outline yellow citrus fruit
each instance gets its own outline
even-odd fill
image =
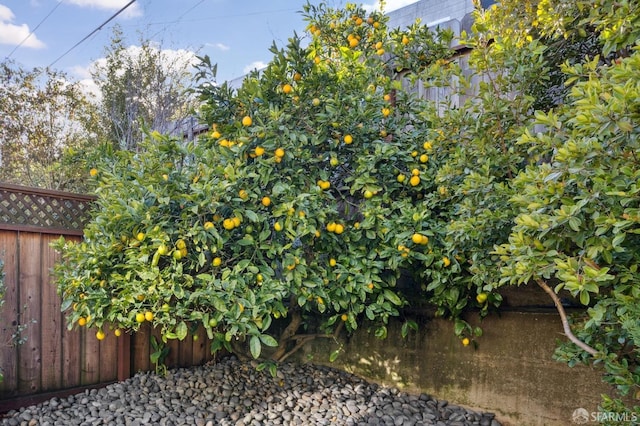
[[[138,234],[137,232],[136,239],[139,241],[143,241],[145,237],[145,234],[143,232],[139,232]]]
[[[423,235],[419,233],[414,233],[412,236],[412,242],[415,244],[421,244],[423,240]]]
[[[429,240],[429,238],[427,236],[423,235],[422,234],[422,238],[420,244],[424,245],[428,244]]]
[[[321,234],[319,230],[316,230],[314,233],[314,234],[316,238],[320,237]]]
[[[421,163],[425,163],[427,162],[429,158],[427,154],[422,154],[419,159],[419,160]]]
[[[260,156],[264,154],[265,150],[263,147],[259,146],[257,146],[254,151],[254,152],[256,156]]]
[[[271,204],[271,200],[268,196],[264,196],[261,201],[262,205],[266,207],[270,206]]]
[[[385,94],[383,97],[384,101],[389,102],[391,99],[391,95],[389,94]]]
[[[291,85],[287,83],[282,86],[283,93],[287,94],[291,93],[293,89]]]
[[[285,153],[284,149],[282,148],[277,148],[275,151],[274,155],[279,158],[280,158],[284,157]]]
[[[424,141],[423,147],[425,150],[429,150],[432,149],[432,143],[430,141],[426,141],[425,143]]]
[[[231,219],[228,218],[223,221],[223,228],[227,230],[232,230],[235,226],[234,221]]]
[[[232,218],[231,219],[234,225],[234,227],[238,227],[240,225],[241,221],[242,220],[238,217],[236,216]]]
[[[114,335],[117,337],[121,336],[122,333],[120,329],[115,329],[114,331]]]
[[[314,98],[312,101],[312,105],[315,106],[319,106],[321,102],[319,98]]]
[[[380,56],[384,55],[385,51],[383,48],[379,48],[381,49],[377,49],[376,54]]]
[[[412,176],[418,176],[420,175],[420,171],[421,170],[413,168],[411,174],[412,172]]]
[[[397,180],[399,183],[403,183],[405,181],[406,177],[404,174],[398,174],[397,179]]]
[[[415,187],[416,186],[420,184],[420,180],[421,181],[419,176],[414,175],[414,176],[411,177],[409,183],[410,181],[410,185]]]
[[[99,340],[104,340],[104,339],[106,336],[104,332],[100,329],[96,332],[96,338]]]
[[[341,224],[336,224],[335,227],[334,232],[339,235],[343,233],[344,231],[344,226]]]
[[[372,283],[370,283],[367,285],[368,289],[372,290],[374,288],[374,284]]]
[[[176,247],[180,250],[186,248],[186,244],[184,240],[180,239],[176,241]]]
[[[375,44],[375,48],[378,49],[382,48],[383,47],[383,43],[380,41],[379,41]]]
[[[81,316],[78,320],[78,325],[81,326],[85,326],[87,322],[86,318],[82,317]]]
[[[91,168],[89,174],[90,172],[90,176],[94,177],[97,176],[98,172],[99,171],[95,168]]]
[[[335,231],[337,224],[334,222],[330,222],[330,223],[326,225],[326,230],[329,232],[335,232]]]
[[[281,223],[280,222],[276,222],[274,225],[274,227],[275,231],[279,232],[282,231],[283,227]]]
[[[248,194],[246,190],[242,189],[239,192],[239,197],[244,200],[246,200],[248,198]]]
[[[293,77],[294,81],[300,81],[302,79],[302,75],[298,72],[296,72]]]
[[[146,321],[152,321],[154,317],[154,315],[151,311],[147,311],[144,313],[144,317]]]
[[[451,262],[449,258],[445,256],[445,257],[442,258],[443,263],[445,267],[448,267],[449,266]]]
[[[219,257],[217,257],[213,259],[212,264],[215,267],[217,267],[221,265],[222,261],[223,260]]]
[[[486,301],[488,297],[487,293],[481,292],[483,293],[479,293],[476,297],[477,302],[481,304],[482,304]]]
[[[348,42],[349,42],[349,47],[353,48],[357,46],[358,46],[359,42],[356,37],[351,37],[353,38],[350,38]]]
[[[468,346],[470,344],[470,340],[466,337],[462,339],[462,342],[463,346]]]
[[[342,314],[341,316],[341,320],[344,322],[346,322],[348,319],[348,315],[346,314]]]
[[[409,39],[406,35],[403,35],[402,39],[401,41],[403,45],[407,45],[408,44],[410,40]]]
[[[438,189],[440,195],[446,195],[448,191],[446,187],[442,186],[441,185]]]
[[[141,323],[145,321],[145,314],[143,313],[137,313],[135,316],[135,318],[136,322]]]
[[[337,261],[333,258],[332,257],[329,261],[329,265],[332,267],[335,267],[337,265]]]
[[[144,294],[140,294],[136,296],[136,299],[139,301],[144,301],[145,297],[145,295]]]
[[[345,144],[351,144],[353,141],[353,137],[349,134],[348,134],[344,136],[343,140]]]
[[[242,120],[242,125],[246,127],[251,126],[252,124],[252,118],[249,116],[244,116]]]
[[[385,107],[386,108],[382,108],[382,114],[384,117],[388,117],[390,115],[391,111],[390,109]]]
[[[374,194],[373,193],[373,192],[369,190],[365,190],[364,195],[363,193],[364,197],[364,198],[368,199],[372,198]]]
[[[214,224],[212,222],[208,221],[204,223],[204,229],[207,230],[208,230],[214,227]]]
[[[216,130],[211,133],[211,137],[215,139],[219,139],[221,137],[221,133],[218,131]]]
[[[174,250],[172,255],[175,260],[181,260],[183,258],[183,254],[181,250],[177,249],[179,250]]]

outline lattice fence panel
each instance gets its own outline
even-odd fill
[[[0,224],[5,226],[23,228],[32,228],[43,231],[50,230],[58,231],[63,230],[77,234],[81,234],[83,229],[89,218],[89,212],[94,199],[92,197],[58,191],[41,190],[13,185],[0,185]]]

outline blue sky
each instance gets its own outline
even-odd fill
[[[117,24],[123,29],[128,44],[138,44],[140,33],[146,39],[154,40],[162,49],[191,51],[201,55],[208,54],[218,66],[218,81],[239,77],[252,68],[259,68],[272,57],[268,50],[273,41],[283,47],[296,30],[300,35],[306,25],[300,12],[307,0],[137,0],[123,12],[70,52],[66,52],[124,7],[131,0],[0,0],[0,61],[8,57],[26,68],[43,67],[53,64],[53,68],[64,71],[76,79],[86,78],[90,64],[104,56],[104,50],[109,44],[113,26]],[[386,0],[385,11],[390,11],[418,0]],[[344,7],[345,0],[324,0],[331,7]],[[364,0],[359,3],[371,8],[378,7],[376,0]],[[314,5],[322,2],[311,0]]]

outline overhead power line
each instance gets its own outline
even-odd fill
[[[52,9],[35,27],[7,56],[7,59],[11,57],[16,51],[18,49],[32,36],[35,32],[53,13],[63,2],[64,1],[60,1],[56,3],[56,4]]]
[[[124,6],[103,23],[82,39],[73,46],[54,61],[49,65],[49,69],[50,68],[61,59],[85,41],[90,37],[99,31],[107,24],[114,19],[121,13],[134,3],[137,0],[132,0]]]

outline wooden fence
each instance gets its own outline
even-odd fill
[[[61,301],[50,273],[53,266],[61,257],[49,245],[61,236],[69,240],[80,240],[93,201],[92,197],[55,191],[48,191],[12,185],[0,184],[0,257],[4,262],[6,292],[4,305],[0,310],[0,367],[5,378],[0,384],[0,412],[12,406],[11,402],[25,397],[107,383],[128,378],[137,371],[154,369],[150,362],[150,337],[158,332],[146,327],[134,335],[124,334],[117,338],[111,333],[101,342],[95,338],[95,330],[80,329],[68,330],[65,314],[61,312]],[[169,342],[170,351],[166,363],[170,367],[199,365],[212,359],[205,330],[199,330],[197,341],[189,335],[183,342]]]

